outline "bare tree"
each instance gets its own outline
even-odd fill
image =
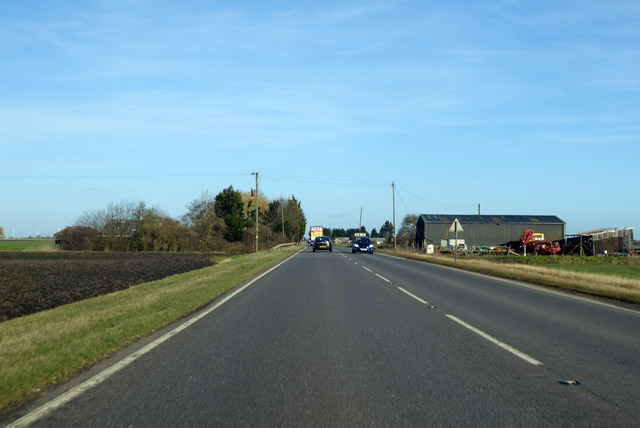
[[[223,220],[216,215],[215,206],[216,202],[215,197],[207,191],[203,191],[200,198],[193,200],[187,207],[188,212],[182,217],[182,222],[188,227],[191,232],[198,240],[198,245],[202,248],[206,247],[213,248],[215,237],[223,236],[226,230]]]
[[[135,234],[138,229],[142,227],[145,216],[150,214],[158,216],[163,214],[158,207],[147,207],[144,202],[132,200],[127,200],[117,203],[110,203],[106,209],[98,210],[84,213],[76,219],[76,225],[93,228],[101,233],[106,245],[107,249],[116,250],[124,250],[129,249],[127,239]]]
[[[413,240],[415,238],[417,223],[419,215],[415,214],[407,214],[404,218],[400,229],[398,233],[399,237],[408,239]]]

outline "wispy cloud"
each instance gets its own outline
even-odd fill
[[[320,8],[311,14],[311,19],[324,24],[329,24],[333,25],[338,24],[343,24],[347,21],[351,21],[357,19],[364,18],[381,13],[387,10],[395,8],[390,3],[384,2],[374,2],[370,3],[360,4],[357,6],[344,5],[346,6]],[[306,12],[305,15],[309,16]]]
[[[78,170],[143,172],[161,165],[167,169],[223,167],[227,170],[283,170],[319,157],[327,161],[327,174],[344,175],[344,163],[358,158],[372,164],[394,159],[405,159],[389,172],[397,181],[414,182],[424,171],[412,165],[433,161],[436,167],[449,162],[447,147],[453,146],[462,153],[458,177],[474,192],[473,181],[467,174],[483,165],[517,164],[536,147],[544,147],[560,159],[617,149],[628,159],[638,159],[640,73],[639,3],[635,1],[518,2],[503,0],[482,3],[373,1],[329,4],[306,2],[280,4],[257,2],[171,2],[104,0],[80,5],[41,1],[39,7],[15,1],[0,15],[0,152],[16,160],[34,152],[29,164],[54,168],[62,162]],[[87,183],[79,199],[102,196],[100,188],[118,195],[131,189]],[[304,203],[315,203],[306,183],[294,183]],[[335,188],[336,200],[351,200],[354,195]],[[345,204],[334,216],[353,218]]]
[[[640,139],[640,132],[635,133],[628,133],[596,134],[591,134],[587,135],[583,134],[567,134],[552,133],[542,135],[539,139],[543,141],[560,143],[575,146],[600,146],[611,148],[611,144],[622,145],[631,145],[635,146]],[[640,155],[640,153],[636,151],[636,156]]]
[[[640,79],[628,78],[630,79],[620,78],[616,79],[603,79],[595,80],[586,83],[598,87],[610,88],[615,91],[630,92],[640,92]]]

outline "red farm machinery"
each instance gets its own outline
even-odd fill
[[[534,233],[534,230],[526,230],[520,238],[522,243],[523,249],[526,253],[538,255],[555,255],[560,254],[562,250],[558,243],[545,240],[544,234],[540,233]]]

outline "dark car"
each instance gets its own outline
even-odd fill
[[[372,255],[374,250],[373,243],[370,238],[366,237],[357,237],[352,245],[352,253],[361,252],[366,252]]]
[[[320,250],[328,250],[332,253],[332,243],[329,237],[325,236],[320,236],[322,237],[316,237],[313,244],[313,251]]]

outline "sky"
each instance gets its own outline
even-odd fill
[[[566,222],[567,234],[607,227],[640,227],[640,4],[637,0],[523,1],[233,1],[46,1],[0,2],[0,225],[8,236],[51,235],[75,222],[83,213],[106,208],[109,203],[134,200],[158,207],[176,220],[187,212],[186,206],[206,191],[215,194],[230,186],[247,192],[256,185],[252,172],[258,172],[260,192],[271,200],[292,195],[300,200],[309,225],[349,228],[363,225],[370,231],[393,219],[393,184],[398,228],[406,214],[477,214],[479,205],[482,214],[556,215]]]

